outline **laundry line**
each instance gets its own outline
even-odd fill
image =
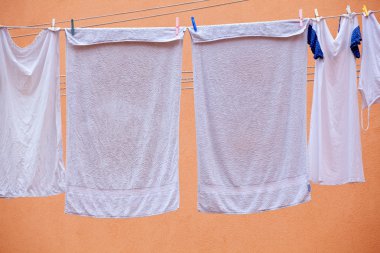
[[[205,9],[223,6],[240,3],[244,2],[248,2],[250,0],[234,0],[236,1],[232,1],[223,3],[204,6],[175,11],[171,12],[152,15],[145,16],[141,17],[133,18],[122,20],[109,22],[90,25],[86,26],[78,27],[79,28],[86,28],[100,26],[119,23],[123,23],[133,21],[140,20],[157,17],[165,16],[175,14],[183,13],[191,11],[195,11]],[[28,26],[2,26],[5,27],[19,28],[21,29],[25,28],[26,29],[30,28],[32,29],[36,28],[37,29],[47,29],[52,27],[34,27],[32,28]],[[28,34],[12,36],[12,38],[18,38],[30,36],[38,35],[38,33],[30,33],[32,34]]]
[[[340,15],[324,16],[322,16],[318,17],[320,20],[324,19],[339,18],[344,16],[348,14],[342,14]],[[360,12],[356,13],[352,13],[353,16],[362,15],[363,15],[363,12]],[[371,11],[371,13],[376,13],[380,12],[380,10],[375,10],[377,11]],[[310,18],[313,20],[317,20],[317,17],[316,17],[314,18]]]
[[[182,83],[193,83],[194,80],[191,78],[184,80],[183,78],[181,82]],[[185,86],[180,88],[183,90],[191,90],[195,88],[192,86]],[[307,79],[307,83],[314,82],[314,79]],[[61,92],[66,90],[66,87],[64,86],[62,87],[60,87]],[[63,82],[59,84],[63,85],[67,85],[66,84],[65,82]],[[61,94],[62,96],[66,96],[66,94],[64,93]],[[360,76],[359,75],[355,78],[360,79]]]
[[[80,28],[86,28],[106,25],[118,23],[122,23],[132,21],[144,19],[157,17],[187,12],[216,7],[250,1],[248,0],[236,0],[238,1],[234,1],[217,4],[199,7],[188,9],[165,13],[153,15],[134,18],[123,20],[109,22],[83,26]],[[6,27],[15,28],[19,28],[46,29],[51,27],[24,26],[7,26]],[[329,16],[325,16],[317,17],[320,19],[336,18],[341,17],[345,15],[341,14],[341,15]],[[22,35],[12,36],[12,38],[17,38],[38,35],[38,33],[34,33],[30,34],[26,34]],[[93,16],[95,17],[82,18],[76,20],[84,20],[93,18],[102,17],[100,16]],[[121,15],[124,13],[116,13],[114,14],[108,14],[102,16],[112,15]],[[374,10],[376,11],[371,11],[371,13],[376,13],[380,12],[380,10]],[[353,13],[353,15],[360,15],[364,14],[360,12],[358,13]],[[193,2],[190,2],[186,3],[181,3],[182,5],[186,4],[195,3]],[[64,20],[66,21],[61,21],[64,22],[68,22],[68,20]],[[159,8],[164,8],[163,6],[161,7],[156,7]],[[309,18],[315,20],[316,18]],[[141,11],[143,10],[139,10],[137,11]]]
[[[194,72],[192,71],[182,71],[183,74],[191,74]],[[308,69],[313,69],[316,67],[314,66],[307,66]],[[314,72],[311,72],[307,73],[307,75],[313,75],[316,73]],[[66,75],[60,75],[60,78],[66,77]],[[359,68],[357,71],[356,69],[356,72],[360,73],[360,72]],[[355,65],[358,67],[360,67],[360,64]]]
[[[192,4],[206,2],[210,1],[208,0],[197,0],[195,1],[185,2],[166,5],[151,7],[143,9],[139,9],[130,11],[122,12],[92,16],[74,19],[74,21],[82,21],[101,18],[123,15],[142,12],[154,10],[164,9],[166,8],[175,7]],[[22,27],[26,29],[28,28],[35,29],[39,29],[38,27],[42,26],[51,25],[51,23],[43,23],[39,24],[29,25]],[[66,19],[68,20],[58,21],[54,23],[56,24],[70,23],[72,19]],[[8,26],[10,29],[17,29],[17,25],[16,27]]]

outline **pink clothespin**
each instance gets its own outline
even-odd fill
[[[179,17],[176,17],[176,36],[178,36],[179,32]]]
[[[300,25],[302,28],[303,24],[303,13],[302,9],[299,9],[299,19]]]

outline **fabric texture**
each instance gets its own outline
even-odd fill
[[[334,40],[325,20],[313,21],[312,26],[314,31],[317,35],[322,50],[325,58],[316,60],[315,67],[314,86],[310,128],[309,154],[310,162],[310,179],[316,183],[328,185],[333,185],[354,182],[363,182],[364,180],[358,111],[358,102],[356,82],[356,63],[355,58],[359,52],[352,50],[352,45],[360,42],[360,38],[356,35],[355,39],[353,44],[352,36],[358,26],[357,18],[354,14],[342,16],[339,32]]]
[[[374,104],[380,103],[380,25],[377,20],[375,14],[371,13],[368,17],[362,17],[363,35],[363,44],[362,48],[363,54],[361,64],[361,70],[359,86],[359,90],[361,91],[362,99],[362,108],[364,109]]]
[[[307,56],[306,32],[309,21],[305,20],[301,28],[298,20],[208,26],[199,26],[197,32],[190,28],[193,45],[194,85],[198,166],[198,211],[205,212],[235,214],[253,213],[296,205],[310,200],[310,190],[307,177],[306,106],[306,78]]]
[[[64,191],[64,168],[62,156],[60,96],[59,71],[59,31],[47,30],[42,30],[32,43],[28,47],[21,48],[14,43],[6,27],[0,27],[0,155],[0,197],[38,197],[58,194]]]
[[[155,215],[175,210],[179,207],[178,173],[178,144],[179,106],[181,87],[182,43],[184,28],[180,28],[180,34],[176,36],[175,28],[116,28],[114,29],[75,29],[75,35],[70,34],[70,29],[66,29],[67,45],[67,109],[67,174],[66,213],[99,217],[134,217]]]

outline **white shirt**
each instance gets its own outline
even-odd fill
[[[29,46],[23,48],[16,46],[6,28],[2,27],[0,31],[0,155],[0,197],[17,197],[46,196],[61,193],[63,189],[64,171],[62,157],[59,75],[59,31],[43,30]]]
[[[371,105],[378,103],[380,103],[380,25],[377,20],[374,14],[370,12],[370,16],[362,18],[363,34],[363,47],[362,45],[363,54],[361,64],[361,70],[359,86],[359,90],[361,91],[362,99],[362,109],[368,108],[368,125],[366,129],[368,129],[369,125],[369,113]]]
[[[356,79],[356,64],[354,52],[360,57],[358,50],[351,50],[351,45],[354,49],[356,44],[360,44],[360,33],[356,16],[346,14],[341,20],[338,36],[334,39],[324,19],[312,23],[313,29],[308,31],[315,31],[324,58],[316,59],[314,86],[310,130],[309,152],[310,166],[310,179],[316,183],[331,185],[364,181],[358,111]],[[313,39],[311,48],[315,51],[315,58],[322,55]]]

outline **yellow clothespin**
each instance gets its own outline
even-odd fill
[[[320,17],[317,9],[315,7],[314,11],[316,20],[319,21],[320,21]]]
[[[366,5],[363,5],[363,8],[362,8],[364,16],[367,16],[368,18],[369,15]]]
[[[351,5],[347,5],[346,9],[347,13],[347,14],[351,14],[352,12],[350,6]]]

